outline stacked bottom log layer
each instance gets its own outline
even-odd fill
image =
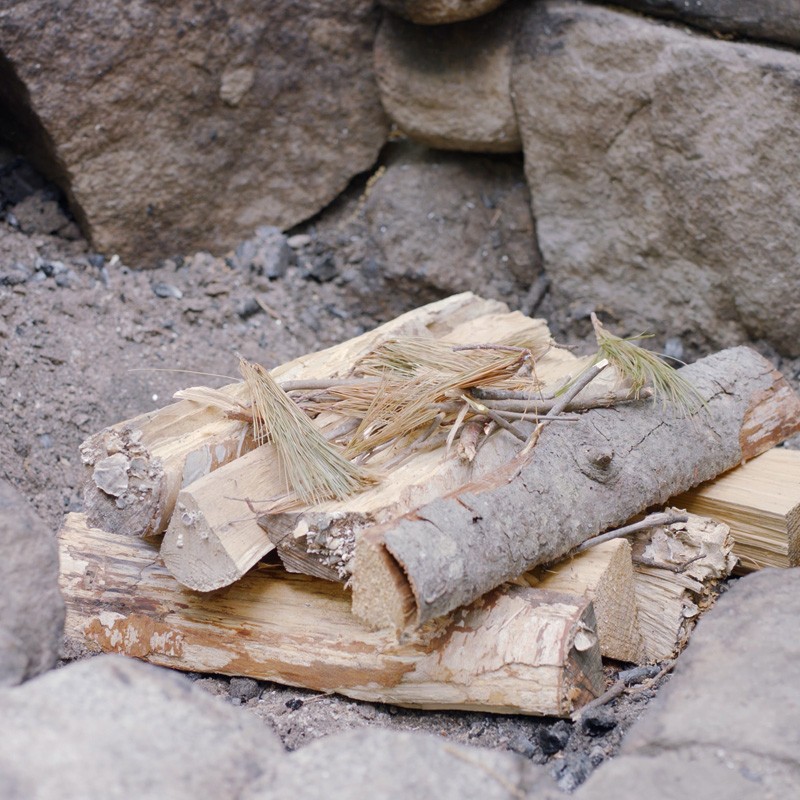
[[[62,590],[67,600],[67,633],[105,651],[114,651],[178,669],[246,676],[324,691],[333,691],[354,698],[422,708],[487,710],[495,712],[566,716],[604,690],[601,658],[592,603],[586,598],[518,586],[500,588],[452,616],[399,643],[392,633],[370,631],[351,615],[349,596],[340,585],[262,564],[232,586],[206,596],[181,587],[162,564],[154,547],[145,540],[114,535],[87,525],[84,515],[70,514],[60,533]]]

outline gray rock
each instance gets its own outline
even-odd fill
[[[242,800],[319,800],[405,800],[415,798],[503,800],[549,789],[552,784],[545,770],[516,755],[458,745],[428,734],[372,729],[362,729],[320,739],[294,752],[278,763],[274,777],[266,775],[254,783],[242,796]]]
[[[171,800],[238,797],[245,786],[259,777],[271,775],[284,750],[275,735],[254,718],[211,697],[180,675],[117,656],[103,656],[72,664],[18,688],[0,691],[0,794],[7,800],[83,800],[87,798],[167,798]]]
[[[250,678],[235,677],[230,680],[229,690],[230,696],[235,699],[239,699],[242,702],[246,702],[260,695],[261,689],[257,681]]]
[[[539,242],[551,280],[554,305],[603,308],[629,334],[648,329],[665,337],[691,332],[704,346],[720,347],[763,336],[785,355],[800,354],[800,273],[800,244],[795,225],[800,209],[793,176],[800,171],[800,55],[782,50],[715,40],[627,13],[570,2],[547,2],[530,7],[517,49],[512,81],[525,155],[526,172],[534,200]]]
[[[58,588],[58,557],[55,536],[33,512],[22,496],[7,482],[0,480],[0,686],[14,685],[52,668],[57,660],[64,622],[64,604]]]
[[[506,159],[437,152],[411,147],[397,148],[384,174],[372,187],[363,212],[368,229],[369,255],[361,266],[364,286],[360,289],[369,291],[372,303],[382,298],[387,304],[387,314],[407,310],[390,307],[394,299],[413,295],[420,303],[448,294],[469,290],[484,296],[500,299],[516,305],[540,271],[528,193],[520,161],[512,157]],[[388,284],[387,292],[379,287]]]
[[[11,208],[21,231],[27,234],[55,234],[67,228],[71,222],[55,199],[51,197],[47,190],[39,190],[26,197]]]
[[[715,32],[730,33],[749,38],[800,46],[800,6],[796,0],[729,0],[653,0],[614,0],[614,5],[622,6],[646,13],[679,20]]]
[[[423,25],[437,25],[471,19],[488,13],[502,4],[505,0],[378,0],[384,7],[412,22]]]
[[[661,693],[651,710],[630,733],[625,748],[627,752],[671,748],[690,743],[748,753],[784,760],[800,769],[800,640],[797,635],[800,617],[800,569],[783,570],[767,569],[740,579],[701,620],[691,639],[691,644],[678,663],[673,680]]]
[[[262,226],[257,229],[255,236],[239,244],[236,249],[233,264],[240,269],[249,270],[254,273],[272,279],[280,278],[285,274],[292,257],[292,251],[285,235],[277,228],[270,226]]]
[[[544,726],[539,729],[538,734],[539,743],[542,750],[545,755],[553,755],[565,748],[571,735],[572,729],[569,723],[563,720],[551,726]]]
[[[724,754],[693,748],[685,751],[661,753],[655,756],[643,755],[630,755],[609,760],[594,771],[587,781],[574,795],[575,800],[641,800],[645,798],[661,800],[686,800],[691,797],[706,800],[786,800],[797,795],[799,784],[778,765],[766,763],[758,774],[741,767]]]
[[[441,27],[421,27],[389,15],[384,15],[375,44],[375,63],[382,103],[392,120],[411,138],[429,146],[446,149],[485,152],[519,152],[521,143],[511,96],[510,79],[514,32],[519,24],[520,5],[513,3],[491,15],[471,22]]]
[[[592,800],[610,796],[685,798],[687,793],[704,798],[778,798],[796,796],[800,786],[800,640],[797,635],[800,612],[800,569],[788,570],[764,570],[739,580],[699,622],[687,651],[681,656],[671,682],[663,689],[640,721],[629,731],[620,756],[598,769],[577,796],[580,800]]]
[[[31,278],[31,273],[23,263],[19,262],[14,262],[9,268],[0,272],[0,285],[13,286],[24,284]]]
[[[0,77],[8,103],[2,123],[14,120],[16,138],[29,146],[29,156],[57,174],[96,250],[117,253],[134,266],[149,264],[170,254],[201,249],[224,251],[264,223],[287,228],[323,209],[357,173],[373,164],[388,132],[371,66],[377,15],[371,0],[345,0],[336,4],[281,1],[262,5],[236,0],[219,7],[185,0],[170,4],[91,0],[75,0],[64,14],[58,0],[33,0],[4,8],[0,18]]]

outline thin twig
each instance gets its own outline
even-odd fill
[[[464,394],[463,396],[473,409],[487,416],[498,425],[508,431],[517,438],[524,442],[528,439],[527,435],[516,426],[486,406],[477,401],[468,394]]]
[[[544,415],[533,412],[524,412],[501,410],[503,409],[495,410],[490,406],[486,406],[500,416],[508,420],[515,420],[533,422],[537,422],[544,418]],[[582,417],[579,415],[562,415],[549,421],[558,422],[570,422],[579,421]]]
[[[492,400],[513,400],[537,402],[552,400],[558,390],[547,392],[497,389],[486,387],[480,387],[472,390],[475,397],[481,401]]]
[[[636,693],[653,686],[675,666],[676,660],[674,659],[664,663],[660,669],[656,668],[653,675],[654,667],[645,667],[633,670],[628,670],[629,676],[620,671],[617,681],[606,691],[573,713],[571,717],[573,722],[579,722],[589,711],[607,704],[627,691],[629,693]]]
[[[373,378],[331,378],[327,379],[301,379],[278,382],[281,388],[284,392],[307,390],[321,390],[346,386],[375,386],[380,385],[381,380]]]
[[[467,344],[465,345],[455,346],[452,348],[453,352],[473,350],[495,350],[525,354],[530,357],[532,352],[527,348],[509,345],[489,344]]]
[[[664,563],[642,558],[632,558],[634,564],[658,569],[662,569],[677,574],[682,574],[692,564],[704,558],[706,554],[702,553],[677,565],[669,565]]]
[[[571,401],[611,363],[606,358],[586,369],[578,378],[573,385],[563,394],[544,418],[539,422],[529,438],[521,453],[524,456],[534,447],[545,425],[564,411]]]
[[[598,544],[645,529],[660,526],[666,526],[676,523],[688,521],[688,515],[671,512],[659,512],[648,516],[642,520],[623,527],[612,530],[591,538],[585,541],[575,549],[574,553],[580,553]]]

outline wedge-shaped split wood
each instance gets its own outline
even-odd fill
[[[703,409],[688,418],[651,403],[635,403],[608,409],[593,409],[571,425],[547,425],[536,445],[485,479],[470,483],[395,520],[365,531],[356,541],[353,584],[353,610],[364,622],[377,627],[415,628],[462,605],[531,568],[560,559],[585,540],[609,528],[618,527],[638,513],[750,459],[800,430],[800,400],[773,366],[754,351],[741,346],[711,356],[679,370],[705,400]]]
[[[593,601],[597,623],[597,632],[600,642],[601,653],[605,657],[627,662],[640,662],[643,648],[638,618],[633,567],[631,556],[631,546],[626,539],[617,539],[599,544],[582,553],[545,568],[541,568],[525,574],[522,578],[529,586],[546,590],[586,596]]]
[[[69,514],[60,533],[61,585],[67,607],[66,633],[102,650],[119,652],[157,664],[184,670],[246,676],[324,691],[334,691],[350,697],[430,709],[462,709],[565,717],[603,691],[603,676],[593,608],[588,599],[524,587],[500,588],[472,605],[400,642],[388,633],[371,631],[351,616],[349,597],[339,584],[284,572],[280,567],[261,564],[233,586],[212,594],[199,594],[182,588],[161,564],[156,549],[146,540],[120,536],[88,527],[84,515]]]
[[[734,553],[739,559],[736,572],[748,572],[765,567],[777,567],[782,568],[800,566],[800,450],[775,448],[672,501],[676,505],[698,514],[708,516],[728,524],[734,539]]]
[[[635,574],[634,579],[643,649],[641,661],[652,663],[673,657],[682,650],[700,613],[713,602],[715,585],[732,573],[737,557],[732,553],[734,542],[728,525],[705,517],[690,515],[688,522],[642,532],[635,536],[632,549]]]
[[[128,535],[147,536],[162,534],[169,523],[179,490],[254,448],[247,424],[227,417],[226,402],[235,407],[249,400],[243,383],[235,383],[218,390],[223,405],[211,405],[185,400],[113,425],[90,437],[81,447],[82,458],[90,471],[84,489],[84,505],[93,526]],[[355,360],[389,338],[400,336],[443,336],[456,326],[486,315],[507,311],[501,302],[481,299],[470,293],[463,293],[412,311],[356,338],[324,350],[303,356],[275,369],[271,375],[280,380],[332,377],[348,372]]]

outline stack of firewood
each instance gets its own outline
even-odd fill
[[[264,422],[252,382],[187,390],[170,406],[109,427],[85,441],[81,452],[88,469],[84,514],[69,515],[61,532],[62,576],[70,634],[92,645],[180,669],[247,676],[409,706],[566,715],[603,692],[602,657],[637,663],[660,661],[679,652],[695,619],[741,555],[743,566],[796,565],[800,556],[800,464],[790,452],[766,451],[800,429],[800,400],[767,362],[746,347],[725,351],[677,372],[698,400],[693,409],[676,408],[607,357],[580,359],[552,342],[547,325],[467,293],[423,307],[360,337],[276,368],[267,377],[255,366],[242,373],[280,386],[280,402],[312,423],[323,448],[332,447],[364,479],[354,492],[305,485],[305,466]],[[595,544],[593,538],[723,473],[727,475],[680,498],[659,524]],[[448,380],[434,381],[436,359],[448,364]],[[423,373],[407,367],[408,352],[427,364]]]

